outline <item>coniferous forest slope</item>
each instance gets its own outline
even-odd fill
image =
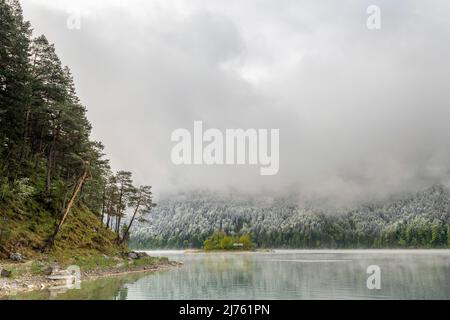
[[[26,258],[47,254],[62,256],[94,254],[113,254],[126,250],[126,242],[133,222],[153,207],[151,192],[148,186],[134,187],[131,173],[123,170],[114,175],[103,153],[102,143],[90,139],[91,125],[86,116],[86,109],[76,95],[75,86],[69,68],[62,65],[53,45],[43,35],[33,36],[31,24],[23,20],[21,6],[18,0],[0,0],[0,259],[7,259],[17,253]],[[124,222],[124,216],[127,208],[132,208],[133,220]]]
[[[311,204],[302,205],[291,199],[276,199],[228,196],[200,193],[190,194],[180,197],[159,201],[148,222],[138,224],[132,234],[132,245],[139,248],[175,248],[200,247],[205,239],[216,231],[223,231],[231,235],[251,234],[254,242],[261,248],[444,248],[450,246],[450,191],[444,186],[435,186],[416,194],[405,196],[400,199],[355,206],[350,209],[330,210]]]

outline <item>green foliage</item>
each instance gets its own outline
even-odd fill
[[[54,229],[58,219],[46,210],[45,205],[33,200],[24,202],[16,201],[11,203],[0,205],[0,259],[8,257],[10,252],[19,252],[28,259],[43,257],[40,250]],[[68,261],[74,256],[85,256],[105,254],[110,255],[116,255],[126,247],[117,245],[115,234],[103,226],[97,216],[86,207],[81,206],[74,209],[72,214],[68,218],[60,234],[57,238],[54,246],[47,256],[52,257],[58,261]]]
[[[229,250],[233,249],[234,239],[228,236],[226,236],[222,238],[219,243],[219,247],[217,248],[224,250]]]
[[[71,264],[74,264],[80,267],[81,270],[85,271],[89,271],[97,269],[103,269],[115,267],[117,265],[117,261],[116,261],[111,257],[100,255],[92,255],[88,256],[78,256],[74,257],[71,261]]]
[[[45,264],[42,263],[38,261],[33,261],[32,265],[31,266],[30,270],[33,275],[39,275],[43,274],[43,273],[45,269]]]
[[[239,237],[235,237],[229,236],[223,232],[216,232],[205,240],[203,244],[203,249],[207,251],[214,250],[252,250],[255,246],[251,239],[251,235],[245,234]]]
[[[102,179],[102,169],[108,164],[102,158],[102,145],[89,140],[91,126],[86,117],[86,109],[81,104],[76,94],[72,76],[68,67],[63,67],[55,51],[55,47],[43,35],[33,38],[29,22],[23,22],[22,12],[19,2],[12,0],[1,0],[0,5],[0,78],[0,175],[0,201],[26,200],[34,197],[47,203],[55,215],[60,214],[74,185],[84,170],[85,164],[89,163],[91,185]],[[98,207],[98,203],[89,202],[90,208]],[[89,189],[93,195],[100,190]]]
[[[38,242],[45,237],[52,239],[59,232],[58,221],[66,211],[71,213],[88,212],[93,213],[97,223],[107,222],[107,226],[116,232],[115,243],[124,225],[122,220],[128,207],[134,206],[133,199],[136,189],[132,184],[132,172],[120,171],[113,175],[108,160],[104,158],[102,143],[90,140],[91,126],[86,115],[86,108],[81,103],[76,93],[74,81],[69,68],[62,65],[54,47],[43,34],[34,38],[29,22],[24,21],[20,4],[18,0],[0,0],[0,204],[5,210],[17,206],[12,210],[17,216],[11,217],[12,225],[10,230],[19,230],[20,225],[27,226],[23,231],[30,238],[36,238],[31,243]],[[72,244],[77,248],[85,246],[87,241],[94,247],[105,245],[105,237],[100,236],[98,232],[91,233],[85,226],[94,223],[82,221],[69,235],[65,234],[58,241],[73,237],[82,241]],[[17,208],[28,210],[30,202],[45,213],[41,217],[15,212]],[[27,247],[30,243],[15,242],[16,235],[12,234],[6,246],[11,251],[13,246],[22,248]],[[151,196],[138,206],[139,213],[152,207]],[[76,210],[69,209],[69,202],[74,197]],[[3,231],[0,240],[6,242]],[[71,224],[61,230],[67,232]],[[93,215],[85,215],[90,221]],[[74,192],[80,184],[79,193]],[[32,249],[40,250],[37,246]]]
[[[137,267],[144,266],[150,266],[154,265],[167,264],[169,261],[170,260],[166,257],[159,257],[147,256],[133,261],[133,266]]]
[[[447,246],[450,247],[450,225],[448,226],[447,227]]]
[[[253,247],[255,246],[254,243],[252,242],[251,235],[249,234],[245,234],[241,236],[240,235],[238,242],[242,244],[244,248],[249,249],[255,248]]]
[[[30,182],[29,178],[22,178],[16,180],[12,182],[6,182],[4,179],[0,184],[0,201],[6,201],[19,200],[24,201],[30,199],[35,193],[35,189]]]

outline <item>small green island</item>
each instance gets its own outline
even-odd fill
[[[206,251],[251,251],[255,250],[255,245],[252,241],[251,234],[244,234],[240,236],[230,236],[223,232],[215,232],[203,242],[203,249]]]

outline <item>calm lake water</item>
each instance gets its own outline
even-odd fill
[[[82,283],[82,290],[73,290],[63,293],[45,291],[17,297],[28,299],[264,299],[450,299],[450,250],[344,250],[340,251],[304,250],[278,250],[273,252],[239,253],[185,253],[181,251],[148,251],[150,255],[167,256],[173,260],[183,261],[184,265],[178,268],[152,274],[117,277]],[[366,283],[369,276],[366,269],[372,265],[380,266],[381,273],[381,289],[369,290]]]

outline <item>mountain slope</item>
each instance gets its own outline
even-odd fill
[[[35,258],[43,256],[40,251],[54,231],[58,219],[37,202],[31,200],[24,202],[12,202],[0,205],[0,258],[8,259],[12,253],[19,253],[27,259]],[[121,248],[116,241],[117,235],[102,225],[98,217],[91,212],[86,206],[79,206],[72,209],[60,233],[55,242],[54,246],[49,254],[57,258],[63,258],[67,256],[82,255],[93,255],[102,253],[111,254],[117,254]]]
[[[137,225],[131,239],[131,244],[136,247],[145,248],[167,248],[200,247],[205,238],[216,231],[222,230],[231,234],[251,233],[255,242],[261,247],[322,248],[437,247],[448,246],[450,239],[450,190],[441,186],[435,186],[427,190],[400,199],[362,205],[346,210],[333,211],[306,204],[301,205],[289,199],[249,198],[227,196],[192,194],[161,201],[151,214],[150,221]]]

